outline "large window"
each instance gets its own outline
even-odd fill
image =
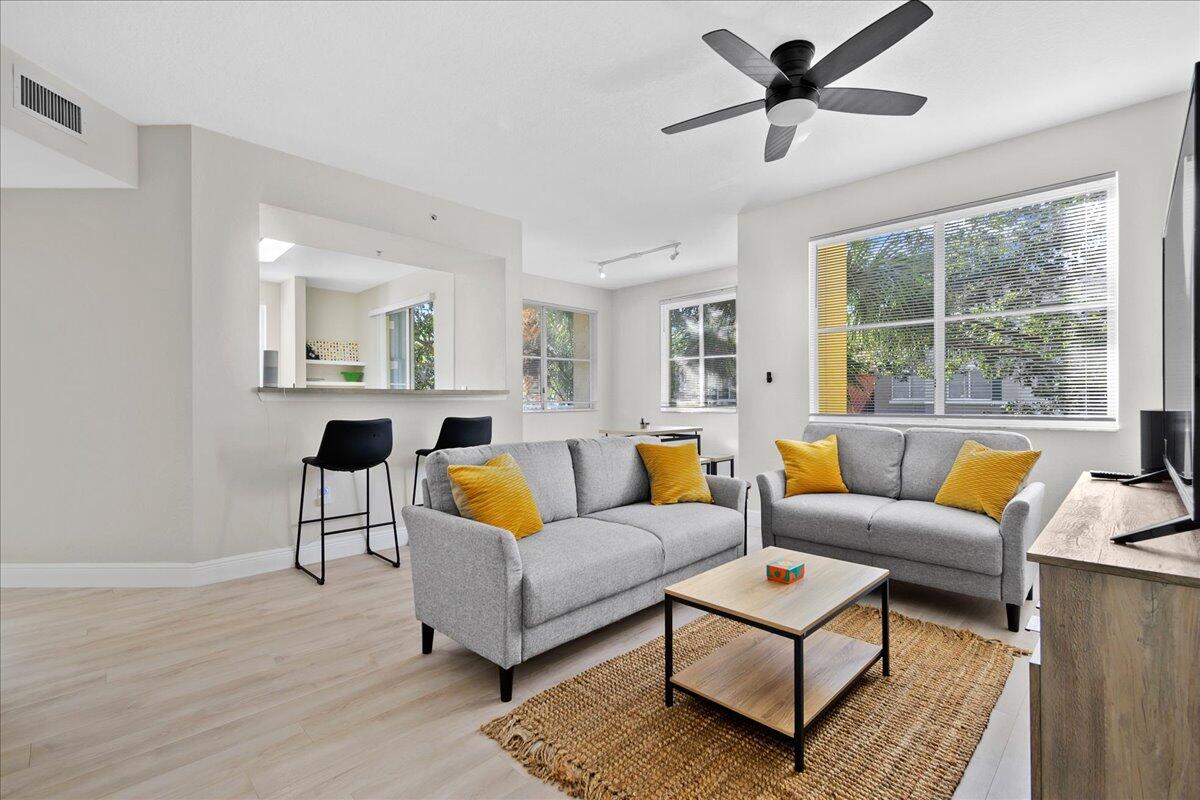
[[[435,388],[434,321],[434,304],[431,299],[387,311],[385,321],[387,380],[388,388],[402,389],[431,390]]]
[[[1031,419],[1077,424],[1113,423],[1116,416],[1116,178],[1109,176],[879,227],[811,241],[813,406],[817,415]]]
[[[735,409],[737,402],[737,356],[736,298],[733,291],[728,290],[697,297],[662,302],[661,310],[661,371],[662,393],[661,404],[663,409]]]
[[[527,302],[523,307],[522,333],[523,377],[523,410],[528,411],[586,410],[595,408],[594,371],[593,367],[595,319],[594,312]]]

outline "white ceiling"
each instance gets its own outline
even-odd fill
[[[290,277],[303,277],[307,279],[307,285],[314,288],[356,293],[375,287],[422,269],[417,267],[384,260],[325,250],[297,244],[274,261],[259,264],[261,281],[280,282]]]
[[[1186,89],[1193,63],[1200,55],[1200,2],[937,2],[932,20],[880,57],[837,83],[926,94],[928,105],[913,118],[876,118],[826,112],[818,115],[816,130],[782,162],[762,163],[766,118],[754,114],[669,138],[658,131],[666,124],[762,96],[762,89],[721,60],[699,38],[706,31],[726,26],[766,53],[783,40],[806,37],[816,44],[818,58],[901,1],[837,2],[134,3],[6,2],[0,5],[0,41],[135,122],[194,124],[522,220],[527,272],[613,287],[735,263],[737,212]],[[677,240],[684,242],[677,262],[657,255],[614,266],[602,285],[591,262]]]

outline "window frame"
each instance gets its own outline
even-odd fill
[[[808,255],[809,421],[962,427],[965,423],[975,427],[1109,431],[1119,430],[1119,350],[1118,346],[1119,200],[1117,173],[1112,172],[910,216],[880,224],[840,231],[808,239]],[[1107,193],[1106,262],[1106,295],[1099,301],[977,314],[945,315],[945,226],[947,222],[1102,190]],[[1105,309],[1107,316],[1107,390],[1108,412],[1104,417],[1084,417],[984,414],[946,414],[945,345],[945,324],[972,319],[1012,317],[1058,312]],[[818,327],[817,252],[820,246],[858,240],[929,225],[934,229],[933,316],[926,318],[851,326]],[[819,412],[820,384],[818,334],[874,327],[903,327],[931,323],[934,331],[934,409],[932,414],[832,414]]]
[[[733,353],[716,356],[704,356],[704,305],[732,300],[736,306],[738,289],[734,286],[683,296],[660,300],[660,351],[659,356],[660,378],[660,412],[669,413],[737,413],[739,403],[716,405],[711,405],[704,399],[706,382],[705,367],[706,359],[732,358],[736,367],[738,363],[738,348],[736,344]],[[670,311],[693,306],[699,307],[698,316],[700,322],[699,355],[671,358],[669,351],[669,317]],[[701,402],[696,405],[671,405],[670,400],[670,362],[684,360],[699,360],[699,381]],[[738,324],[735,317],[735,332]]]
[[[599,410],[599,373],[597,368],[598,314],[596,310],[570,306],[558,303],[524,299],[522,303],[522,315],[526,306],[532,306],[538,308],[539,344],[540,355],[530,356],[525,354],[522,340],[521,364],[522,388],[522,413],[562,413],[593,412]],[[545,315],[547,309],[588,315],[589,322],[588,358],[557,358],[547,356]],[[548,365],[550,361],[587,362],[590,375],[590,398],[585,401],[572,400],[569,406],[547,407],[548,399]],[[529,408],[524,394],[524,364],[527,359],[539,360],[540,408]]]
[[[368,316],[378,320],[376,331],[378,344],[376,361],[381,377],[381,388],[398,391],[434,391],[437,387],[436,339],[435,338],[434,389],[413,389],[415,363],[414,344],[412,329],[413,323],[411,309],[427,303],[431,305],[435,321],[437,317],[437,301],[434,293],[429,293],[368,311]],[[407,351],[405,387],[392,387],[390,379],[391,339],[388,326],[391,315],[402,311],[407,311],[405,318],[406,329],[405,338]]]

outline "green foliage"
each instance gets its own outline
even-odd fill
[[[412,307],[413,356],[414,360],[413,368],[414,384],[413,389],[430,390],[435,388],[434,337],[434,318],[433,303],[427,302]]]
[[[946,314],[955,315],[1038,309],[1056,304],[1103,299],[1106,291],[1103,259],[1105,214],[1099,213],[1103,192],[1034,204],[950,222],[945,227]],[[1032,391],[1035,399],[1011,404],[1005,411],[1024,414],[1060,414],[1067,381],[1078,380],[1067,363],[1073,347],[1105,326],[1104,311],[1039,314],[948,323],[944,381],[967,369],[977,370],[988,380],[1010,379]],[[850,325],[931,318],[933,311],[933,229],[926,227],[886,234],[848,243],[847,278],[847,310]],[[852,379],[864,375],[933,378],[933,326],[922,325],[854,330],[848,336],[848,374]],[[1076,232],[1082,219],[1090,235],[1081,239]]]

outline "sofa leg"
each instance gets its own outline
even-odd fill
[[[434,628],[424,623],[421,623],[422,645],[421,650],[422,654],[431,654],[433,645]]]
[[[1006,606],[1008,629],[1013,632],[1019,631],[1021,605],[1008,603]]]
[[[513,680],[515,667],[504,668],[500,666],[499,670],[500,686],[500,698],[502,702],[510,702],[512,698]]]

